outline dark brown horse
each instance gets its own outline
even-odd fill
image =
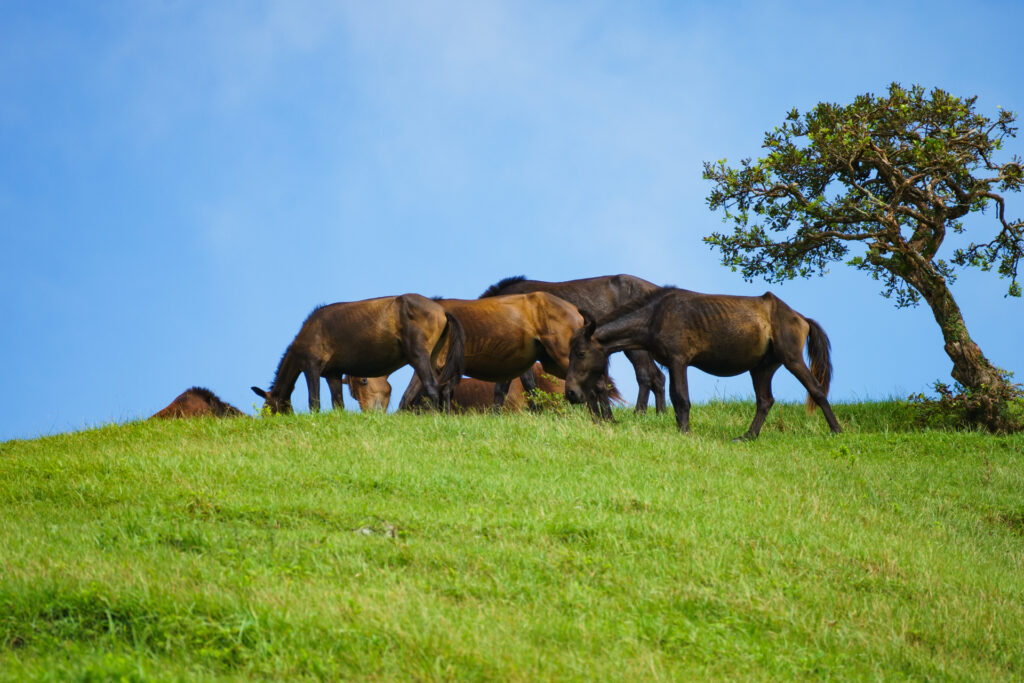
[[[481,298],[505,294],[545,291],[572,303],[583,315],[592,319],[599,319],[619,308],[658,289],[657,285],[637,277],[629,275],[614,275],[559,282],[529,280],[522,276],[507,278],[490,287],[482,294]],[[633,365],[639,389],[635,407],[636,412],[646,411],[650,392],[653,388],[656,409],[659,413],[665,410],[665,391],[664,376],[647,351],[642,349],[626,349],[625,354]]]
[[[223,401],[211,391],[202,387],[191,387],[177,397],[167,406],[153,415],[150,419],[161,419],[188,418],[206,416],[221,418],[244,416],[243,412]]]
[[[529,373],[530,381],[523,381],[525,390],[533,390],[533,375],[527,371],[539,360],[546,372],[563,379],[568,368],[569,343],[574,331],[582,326],[583,318],[574,306],[561,298],[542,292],[470,300],[456,299],[436,299],[437,303],[460,322],[465,333],[465,375],[504,386],[499,402],[496,389],[495,406],[499,409],[511,380]],[[416,404],[422,392],[421,379],[414,377],[402,398],[400,409],[408,409]]]
[[[407,363],[412,365],[430,403],[439,406],[442,397],[451,393],[449,386],[461,377],[464,337],[461,325],[437,303],[417,294],[405,295],[331,304],[314,309],[281,359],[269,392],[252,386],[254,392],[265,399],[265,404],[273,413],[292,412],[290,397],[300,373],[305,375],[309,394],[309,409],[314,412],[320,409],[320,376],[327,378],[335,408],[341,406],[343,374],[370,377],[385,376]]]
[[[345,376],[342,382],[347,385],[352,396],[359,404],[363,412],[377,410],[386,412],[389,406],[392,388],[386,377],[365,377]]]
[[[591,320],[574,335],[565,395],[570,402],[586,402],[606,370],[608,354],[617,350],[643,348],[650,351],[654,359],[668,368],[670,376],[670,393],[679,430],[689,431],[689,398],[686,374],[689,365],[720,377],[750,372],[756,396],[756,413],[750,428],[740,439],[755,439],[773,402],[771,379],[779,366],[785,366],[808,390],[808,411],[818,405],[833,433],[839,433],[841,429],[826,398],[831,378],[830,343],[824,331],[818,323],[799,314],[769,292],[759,297],[711,295],[673,288],[662,288],[598,321]],[[805,341],[811,362],[810,370],[802,359]]]

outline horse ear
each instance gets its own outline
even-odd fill
[[[583,314],[584,321],[583,332],[584,336],[588,339],[592,337],[596,329],[596,321],[588,316]]]
[[[267,399],[268,397],[267,393],[263,390],[255,386],[252,386],[251,389],[255,394],[262,398]]]

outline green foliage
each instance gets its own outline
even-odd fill
[[[848,258],[852,243],[862,243],[864,251],[845,261],[882,282],[884,296],[894,298],[897,306],[915,306],[930,287],[955,280],[955,266],[972,266],[995,271],[1009,282],[1008,294],[1019,297],[1018,268],[1024,249],[1024,222],[1005,220],[1003,198],[995,192],[1020,191],[1022,184],[1022,161],[1017,155],[1002,165],[992,159],[1006,138],[1016,136],[1015,114],[1001,109],[994,120],[974,112],[976,98],[957,98],[937,88],[928,93],[918,85],[905,89],[894,82],[884,98],[864,93],[848,105],[821,103],[805,115],[791,110],[783,124],[764,135],[765,156],[755,161],[744,159],[736,169],[723,160],[704,163],[704,177],[715,184],[707,199],[710,209],[723,209],[725,221],[736,224],[732,233],[712,233],[705,242],[721,251],[723,262],[749,279],[760,276],[772,282],[823,274],[830,262]],[[947,234],[963,232],[962,217],[995,206],[1000,229],[994,238],[956,250],[949,261],[936,257]]]
[[[564,395],[545,391],[539,388],[527,392],[526,396],[534,409],[555,414],[565,414],[572,409],[569,403],[565,400]]]
[[[526,395],[533,409],[552,413],[558,415],[566,415],[572,408],[565,398],[563,393],[557,393],[545,391],[537,387]],[[557,382],[558,378],[547,373],[542,373],[541,377],[552,383]]]
[[[214,680],[371,679],[376,680],[1015,679],[1024,669],[1024,578],[1019,569],[1024,546],[1024,437],[916,428],[907,402],[836,405],[845,432],[832,438],[819,415],[805,416],[802,404],[776,404],[757,443],[731,443],[753,416],[751,402],[717,402],[693,407],[694,434],[678,435],[672,416],[617,411],[615,425],[594,424],[584,412],[468,416],[331,413],[276,416],[275,420],[186,420],[126,424],[0,446],[0,680]]]
[[[984,428],[995,433],[1010,433],[1024,430],[1024,386],[1012,382],[1013,373],[1003,370],[998,370],[1003,382],[994,387],[983,385],[977,388],[966,387],[956,381],[952,387],[938,380],[933,385],[938,397],[933,398],[921,393],[913,395],[909,398],[916,411],[918,422],[923,425],[941,428],[964,429]]]

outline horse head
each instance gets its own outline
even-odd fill
[[[284,398],[274,395],[273,392],[266,392],[258,387],[252,386],[251,388],[254,393],[264,399],[264,408],[267,408],[273,414],[290,414],[294,412],[289,398]]]
[[[596,328],[595,320],[584,315],[584,325],[574,332],[570,344],[569,363],[565,381],[565,396],[568,401],[575,404],[584,403],[594,405],[599,396],[605,396],[608,392],[607,382],[608,354],[602,345],[592,337]]]
[[[349,386],[350,393],[358,402],[363,412],[374,410],[386,411],[389,405],[392,388],[386,377],[359,377],[347,376],[344,380]]]

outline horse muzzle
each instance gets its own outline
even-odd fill
[[[572,404],[579,404],[585,402],[585,400],[581,393],[574,389],[566,388],[565,393],[565,397],[568,402]]]

